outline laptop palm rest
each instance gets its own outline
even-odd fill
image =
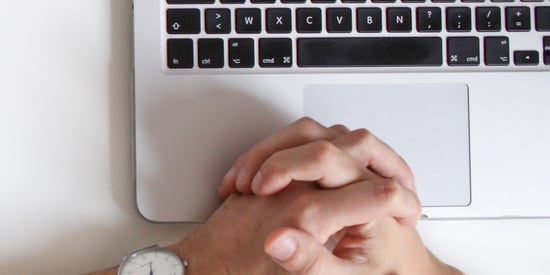
[[[367,85],[307,85],[304,92],[304,113],[326,125],[343,124],[351,129],[366,128],[392,147],[407,161],[414,173],[418,194],[423,206],[467,206],[471,203],[470,184],[469,121],[468,100],[468,86],[464,84],[415,84],[409,85],[389,84]]]

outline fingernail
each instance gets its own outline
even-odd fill
[[[251,188],[254,193],[257,193],[259,190],[261,186],[262,182],[262,177],[261,172],[258,172],[255,176],[252,182]]]
[[[267,252],[271,257],[275,258],[275,260],[282,262],[286,261],[292,257],[296,251],[297,247],[297,241],[294,237],[290,236],[284,236],[285,235],[274,241],[274,242],[269,248]]]
[[[231,182],[235,180],[237,173],[236,169],[233,166],[225,175],[223,178],[223,182],[225,183],[227,182]]]

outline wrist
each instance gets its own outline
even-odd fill
[[[190,233],[179,243],[166,247],[174,252],[179,256],[181,260],[186,262],[185,275],[221,274],[219,275],[230,274],[223,269],[225,265],[221,264],[221,260],[216,254],[216,249],[210,241],[213,240],[211,235],[208,231],[205,226],[201,226],[201,228]]]

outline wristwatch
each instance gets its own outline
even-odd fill
[[[175,253],[167,249],[158,246],[158,244],[138,250],[123,258],[118,270],[118,275],[140,274],[155,275],[184,275],[187,262],[183,260]]]

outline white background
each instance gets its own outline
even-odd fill
[[[169,244],[182,238],[194,226],[178,224],[151,224],[141,219],[135,208],[134,190],[131,175],[130,87],[131,57],[131,2],[127,0],[96,0],[92,1],[66,0],[33,1],[0,0],[0,274],[73,274],[87,272],[118,264],[122,255],[154,243]],[[550,219],[528,220],[511,220],[422,221],[418,227],[428,247],[442,259],[460,268],[468,274],[550,274]]]

